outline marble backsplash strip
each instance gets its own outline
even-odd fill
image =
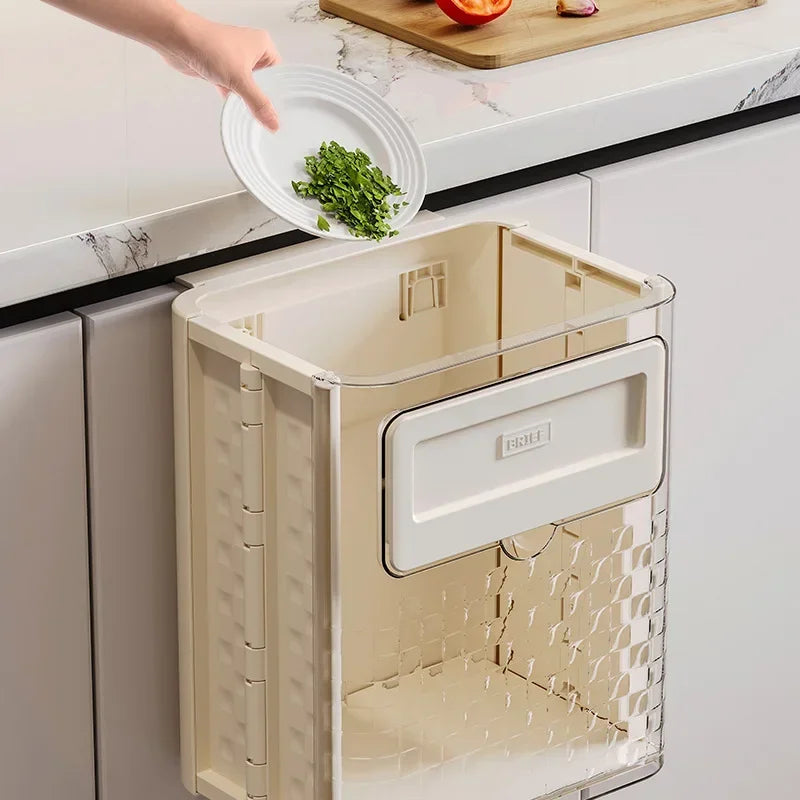
[[[285,232],[292,228],[274,215],[245,191],[141,218],[6,252],[0,254],[0,307],[93,282],[124,275]]]
[[[740,111],[760,106],[800,95],[800,52],[798,52],[781,70],[771,77],[760,86],[754,89],[736,106],[735,111]]]

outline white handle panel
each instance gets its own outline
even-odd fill
[[[385,436],[385,553],[388,570],[400,575],[443,561],[538,527],[654,490],[661,481],[663,470],[666,350],[660,339],[651,340],[590,357],[399,415],[387,428]]]

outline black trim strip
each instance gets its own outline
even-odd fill
[[[428,195],[422,208],[435,211],[584,172],[650,154],[662,151],[784,118],[800,113],[800,96],[632,140],[580,154]]]
[[[431,194],[426,198],[423,209],[436,211],[538,184],[728,133],[800,113],[800,96],[667,131]],[[310,235],[297,231],[284,233],[83,286],[74,288],[0,308],[0,328],[6,327],[169,283],[177,276],[197,270],[269,252],[312,239]]]
[[[197,270],[262,254],[315,238],[300,231],[290,231],[281,234],[241,244],[132,273],[92,283],[0,308],[0,329],[23,322],[123,296],[170,283],[178,276]]]

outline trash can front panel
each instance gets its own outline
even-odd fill
[[[177,299],[175,315],[175,395],[183,776],[188,788],[213,800],[439,800],[453,793],[477,800],[493,794],[505,800],[585,800],[653,773],[661,764],[672,286],[522,227],[487,222],[452,226],[293,270],[285,256],[269,269],[229,270]]]

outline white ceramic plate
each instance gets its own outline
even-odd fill
[[[263,128],[251,115],[242,99],[232,93],[224,104],[221,123],[223,145],[231,167],[248,190],[272,211],[297,228],[321,237],[354,240],[345,225],[324,214],[330,225],[330,232],[319,231],[316,220],[321,212],[318,200],[298,198],[290,182],[309,178],[304,168],[304,157],[318,153],[321,142],[333,140],[350,150],[360,148],[407,194],[402,199],[408,202],[389,222],[397,231],[412,220],[422,204],[426,190],[426,169],[422,151],[410,127],[395,110],[378,95],[352,78],[334,71],[316,67],[288,65],[261,70],[255,73],[256,81],[273,102],[280,118],[280,130],[274,134]]]

